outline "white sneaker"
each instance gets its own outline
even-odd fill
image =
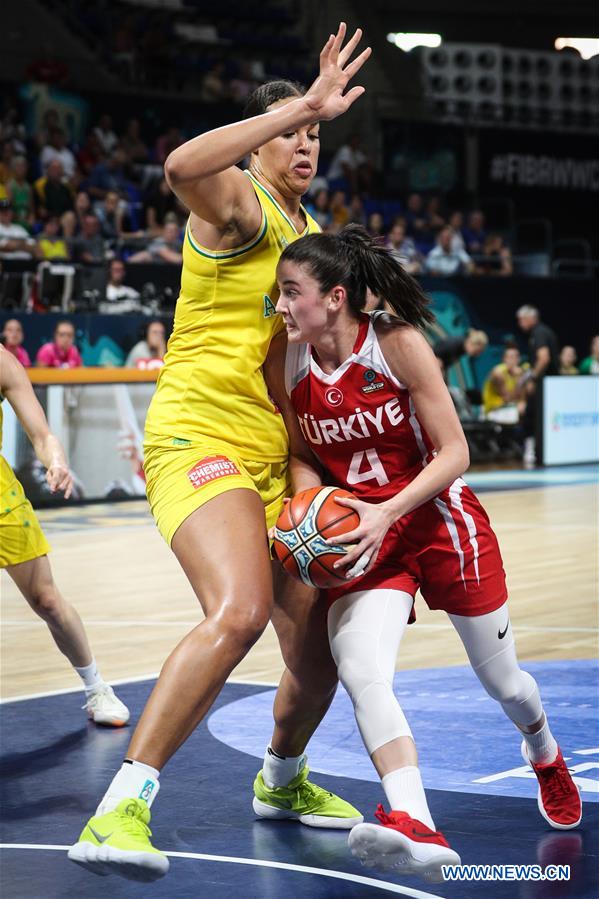
[[[118,727],[124,726],[129,720],[130,714],[128,709],[118,698],[109,684],[103,682],[91,692],[87,697],[85,708],[89,718],[97,724]]]
[[[381,824],[361,823],[351,830],[348,840],[350,851],[365,865],[389,870],[393,869],[402,874],[417,874],[432,882],[443,882],[443,866],[460,865],[460,856],[450,848],[442,833],[430,830],[427,826],[401,811],[392,811],[387,815],[379,804],[376,815]]]

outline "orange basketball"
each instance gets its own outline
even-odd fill
[[[277,557],[287,572],[307,584],[322,588],[338,586],[345,582],[344,570],[333,569],[334,563],[350,549],[349,545],[327,545],[326,540],[350,532],[359,526],[360,518],[355,511],[336,502],[336,497],[353,498],[353,494],[341,488],[331,487],[316,487],[304,491],[294,496],[280,514],[275,529],[274,549]]]

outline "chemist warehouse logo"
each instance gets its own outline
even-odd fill
[[[595,427],[599,426],[599,412],[595,411],[582,411],[580,412],[554,413],[552,420],[552,431],[559,431],[563,429],[572,428]]]

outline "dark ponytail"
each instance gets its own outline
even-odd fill
[[[305,87],[297,82],[286,80],[274,80],[263,84],[256,88],[249,96],[244,107],[242,118],[246,119],[266,113],[271,105],[285,99],[293,99],[303,96],[306,92]]]
[[[420,329],[435,319],[428,306],[428,300],[418,282],[408,274],[386,248],[375,242],[361,225],[350,224],[336,234],[312,234],[293,242],[282,252],[281,261],[290,261],[306,266],[310,273],[318,282],[323,294],[338,285],[346,288],[350,310],[357,317],[366,304],[367,288],[379,299],[388,303],[401,321]]]

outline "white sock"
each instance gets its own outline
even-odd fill
[[[389,773],[383,777],[381,782],[390,806],[392,810],[407,812],[410,816],[420,821],[432,830],[436,829],[429,810],[422,782],[419,768],[415,766],[404,766]]]
[[[104,683],[103,679],[99,671],[95,658],[92,657],[92,661],[88,666],[80,667],[73,666],[75,670],[82,680],[87,694],[91,692],[101,684]]]
[[[266,786],[272,789],[278,787],[282,787],[286,786],[296,777],[306,764],[307,757],[303,755],[296,757],[287,757],[281,756],[274,752],[271,746],[268,746],[264,757],[263,772],[263,778]]]
[[[526,743],[528,756],[530,760],[538,764],[546,764],[554,761],[558,752],[558,745],[551,732],[547,720],[542,728],[534,734],[521,732]]]
[[[102,815],[114,810],[123,799],[134,797],[144,799],[150,808],[159,790],[159,771],[152,767],[143,763],[132,760],[125,760],[120,769],[113,779],[106,793],[97,808],[96,815]]]

